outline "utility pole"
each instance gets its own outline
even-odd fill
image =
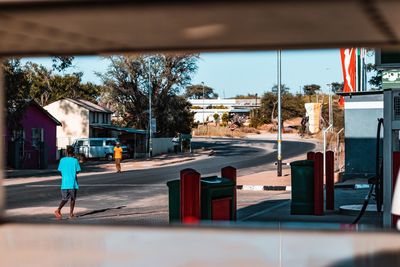
[[[149,57],[148,66],[148,72],[149,70],[148,77],[148,83],[149,87],[148,91],[149,95],[149,123],[148,127],[149,137],[149,146],[148,157],[151,158],[152,154],[152,115],[152,96],[151,79],[151,71],[150,66],[151,68],[150,59]]]
[[[282,123],[281,112],[281,50],[277,50],[277,76],[278,84],[277,82],[278,89],[277,87],[278,97],[278,128],[277,145],[278,149],[277,162],[277,176],[282,176],[282,156],[281,151],[282,135],[282,131],[281,127]]]
[[[327,84],[328,90],[328,106],[329,122],[328,120],[330,126],[331,124],[333,128],[333,103],[332,98],[333,88],[332,84]]]
[[[205,95],[204,82],[201,82],[203,91],[203,98],[202,96],[203,100],[203,127],[205,124],[205,117],[204,119],[205,115],[205,106],[204,99]]]

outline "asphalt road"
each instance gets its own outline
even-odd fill
[[[243,139],[213,138],[201,139],[197,138],[193,144],[194,148],[206,147],[214,150],[215,154],[206,159],[188,162],[180,165],[160,167],[142,170],[127,171],[119,174],[97,174],[79,177],[80,189],[78,195],[78,200],[86,199],[90,208],[97,208],[118,207],[117,203],[124,206],[124,199],[136,202],[165,194],[167,190],[165,183],[169,180],[178,179],[180,170],[186,168],[194,168],[204,176],[218,174],[221,168],[230,165],[237,168],[240,176],[246,174],[275,169],[276,154],[275,141],[262,139]],[[59,186],[60,180],[54,180],[32,183],[6,186],[6,209],[21,209],[30,207],[51,206],[56,206],[60,198]],[[308,151],[314,149],[315,145],[309,142],[289,141],[283,141],[282,148],[284,158],[290,158],[302,155]],[[114,203],[111,196],[114,196]]]

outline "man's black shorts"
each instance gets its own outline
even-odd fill
[[[67,201],[70,199],[73,201],[76,199],[77,191],[77,189],[61,189],[62,200]]]

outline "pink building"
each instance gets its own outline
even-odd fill
[[[7,139],[8,143],[7,152],[8,152],[7,165],[13,168],[21,168],[25,169],[46,168],[50,164],[56,163],[56,154],[57,150],[56,143],[56,133],[57,126],[61,126],[61,123],[34,101],[30,101],[26,108],[24,116],[21,121],[22,129],[21,131],[8,131]]]

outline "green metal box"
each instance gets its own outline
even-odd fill
[[[304,215],[310,215],[314,214],[314,160],[302,160],[300,161],[296,161],[291,163],[291,185],[292,189],[291,194],[292,194],[291,205],[291,214]]]

